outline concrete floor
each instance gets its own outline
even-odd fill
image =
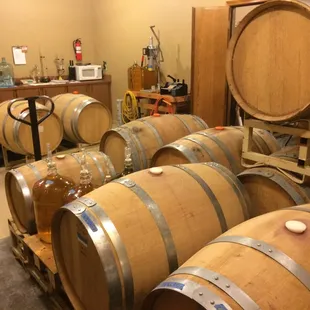
[[[51,310],[55,308],[51,302],[34,281],[23,268],[14,258],[10,248],[10,237],[0,239],[0,284],[1,282],[0,291],[0,310]]]
[[[4,178],[6,171],[4,168],[0,168],[0,199],[1,203],[0,210],[0,287],[0,310],[43,310],[56,309],[53,305],[35,282],[15,259],[10,249],[11,241],[9,235],[9,231],[7,223],[7,219],[11,217],[6,198],[4,184]]]

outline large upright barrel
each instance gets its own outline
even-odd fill
[[[257,168],[252,168],[244,171],[237,176],[243,185],[249,196],[250,201],[249,210],[250,217],[254,217],[265,213],[296,205],[304,204],[310,202],[310,190],[308,186],[304,185],[299,185],[275,168],[267,167],[261,167]]]
[[[292,309],[301,310],[309,309],[310,301],[310,262],[309,258],[310,248],[310,204],[270,213],[245,222],[230,230],[211,242],[187,261],[175,272],[155,288],[145,301],[143,310],[196,310],[211,309],[256,310],[260,309],[267,310],[275,309],[280,310]],[[302,233],[294,233],[285,227],[286,222],[294,220],[301,221],[308,228]]]
[[[150,165],[151,158],[156,151],[163,146],[189,134],[208,128],[204,121],[198,117],[193,115],[159,115],[142,118],[108,131],[102,138],[100,146],[100,150],[109,156],[118,173],[122,171],[124,166],[124,150],[127,140],[131,147],[134,170],[137,171],[148,168]]]
[[[201,162],[216,162],[222,164],[236,174],[239,173],[245,169],[241,164],[241,159],[243,139],[244,136],[242,127],[217,127],[208,129],[186,136],[161,148],[153,155],[151,166],[158,166],[176,164],[194,163]],[[253,151],[268,155],[275,152],[279,149],[276,139],[267,131],[254,129],[253,134]]]
[[[1,126],[0,131],[0,143],[8,149],[16,153],[28,155],[34,155],[32,136],[31,127],[15,120],[8,115],[7,108],[10,101],[5,101],[0,104],[0,122]],[[39,132],[41,151],[41,155],[47,155],[47,143],[49,143],[51,150],[55,150],[61,142],[63,137],[63,128],[59,118],[54,114],[52,114],[38,126]],[[30,122],[30,114],[27,101],[21,101],[14,104],[11,109],[13,115],[19,118]],[[48,113],[49,109],[43,105],[36,103],[37,118],[39,119],[43,117]]]
[[[310,4],[308,0],[279,0],[277,1],[269,1],[257,7],[247,14],[236,28],[229,43],[226,68],[228,84],[232,94],[237,102],[246,112],[254,117],[262,120],[278,122],[301,118],[306,118],[310,116],[310,90],[309,86],[310,74],[310,59],[309,55],[310,45]]]
[[[45,177],[47,172],[47,163],[43,160],[42,160],[8,171],[5,177],[5,187],[8,204],[14,221],[21,232],[32,234],[36,232],[36,228],[33,205],[32,194],[32,189],[35,182],[43,177]],[[96,187],[103,185],[105,180],[105,175],[109,173],[111,176],[115,176],[115,171],[113,166],[108,157],[104,154],[100,152],[87,152],[86,160],[92,175],[92,184]],[[74,182],[78,184],[80,175],[80,159],[81,153],[63,155],[53,157],[53,160],[56,162],[58,173],[66,177],[70,177]]]
[[[86,95],[66,93],[58,95],[52,98],[55,104],[55,112],[63,122],[65,138],[66,139],[75,143],[83,143],[92,144],[99,143],[103,134],[112,127],[112,116],[106,104],[98,101],[97,100]]]
[[[55,215],[52,226],[52,240],[56,264],[65,290],[75,309],[100,310],[111,310],[140,309],[140,304],[148,292],[209,241],[218,236],[224,231],[244,221],[247,217],[247,204],[242,187],[235,176],[223,166],[212,163],[161,167],[164,172],[160,175],[153,175],[147,169],[132,174],[127,178],[121,178],[101,187],[59,210]]]

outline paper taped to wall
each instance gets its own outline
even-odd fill
[[[23,49],[23,47],[15,46],[12,47],[14,63],[16,65],[25,65],[26,63],[26,54]]]

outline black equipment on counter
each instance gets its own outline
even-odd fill
[[[70,60],[69,63],[69,67],[68,72],[69,70],[68,80],[73,81],[71,80],[76,80],[76,71],[73,60]]]
[[[178,96],[184,96],[188,95],[188,86],[183,78],[182,83],[181,82],[170,75],[167,76],[173,80],[172,84],[171,82],[166,82],[165,86],[160,88],[160,94],[165,95],[170,95],[175,97]]]

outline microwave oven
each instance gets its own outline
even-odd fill
[[[77,82],[78,81],[97,80],[102,79],[102,66],[100,65],[83,65],[79,66],[75,66],[76,78]]]

